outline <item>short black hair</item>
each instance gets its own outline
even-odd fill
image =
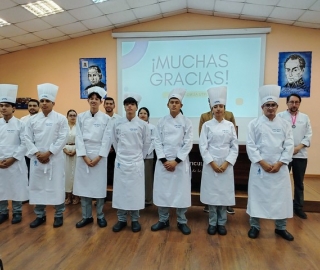
[[[99,94],[95,92],[91,92],[88,96],[88,100],[89,99],[94,95],[96,95],[101,101],[102,98]]]
[[[295,54],[291,55],[286,59],[284,63],[284,68],[288,60],[297,60],[298,58],[299,64],[300,69],[301,69],[305,68],[306,62],[305,64],[305,59],[299,55]]]
[[[146,107],[142,107],[138,110],[138,114],[139,114],[141,110],[145,110],[149,119],[150,116],[150,112],[149,111]]]
[[[106,100],[110,100],[114,102],[112,103],[115,103],[113,98],[111,97],[106,97],[104,101],[105,103]]]
[[[296,94],[297,93],[294,93],[290,94],[288,97],[287,95],[286,101],[287,99],[287,104],[292,96],[293,96],[298,98],[300,103],[301,103],[301,99],[300,95]]]
[[[126,98],[123,102],[123,105],[130,104],[135,104],[138,108],[138,103],[137,102],[134,98],[130,97]]]
[[[30,99],[27,104],[30,104],[28,103],[33,102],[37,103],[38,107],[40,105],[39,101],[36,99]]]

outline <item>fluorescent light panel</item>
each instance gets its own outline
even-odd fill
[[[0,18],[0,27],[6,26],[11,24],[6,21]]]
[[[99,3],[104,2],[109,0],[91,0],[95,3]]]
[[[52,1],[50,0],[42,0],[32,3],[30,3],[26,5],[22,5],[23,7],[38,17],[42,17],[58,13],[65,11],[62,8]]]

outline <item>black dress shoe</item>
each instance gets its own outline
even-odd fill
[[[227,233],[227,231],[225,227],[226,226],[220,225],[219,224],[217,230],[219,235],[226,235]]]
[[[307,216],[305,212],[301,209],[294,209],[294,211],[295,215],[296,215],[301,218],[303,219],[307,219]]]
[[[17,214],[13,214],[13,217],[11,223],[14,224],[20,223],[22,220],[22,216],[23,215],[19,214],[15,213]]]
[[[217,231],[217,227],[212,225],[209,225],[207,231],[208,234],[211,235],[215,235]]]
[[[93,217],[89,217],[91,218],[84,218],[76,224],[76,228],[81,228],[93,222]]]
[[[0,223],[1,225],[4,221],[8,220],[9,216],[8,212],[7,214],[0,214]]]
[[[159,221],[155,224],[151,226],[151,231],[156,231],[161,230],[167,227],[169,227],[169,220],[168,220],[164,222]]]
[[[131,226],[132,232],[137,232],[141,231],[141,226],[138,221],[132,221]]]
[[[235,214],[235,210],[230,206],[227,206],[227,213],[230,214]]]
[[[294,239],[294,237],[286,230],[281,230],[275,229],[275,233],[277,234],[283,238],[288,241],[293,241]]]
[[[63,224],[63,217],[54,217],[54,221],[53,226],[55,228],[61,227]]]
[[[30,223],[30,228],[35,228],[46,222],[46,216],[45,216],[41,218],[37,217],[34,221]]]
[[[107,222],[105,218],[104,217],[100,219],[97,218],[97,224],[98,224],[100,228],[106,227],[107,226]]]
[[[177,223],[177,226],[181,232],[185,235],[189,235],[191,232],[190,228],[186,225],[188,224],[185,224]]]
[[[251,226],[250,230],[248,232],[248,237],[254,239],[258,237],[259,233],[259,231],[256,227],[252,226]]]
[[[113,232],[119,232],[124,228],[127,226],[127,222],[123,222],[119,221],[113,226]]]

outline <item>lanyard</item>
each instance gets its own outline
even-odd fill
[[[296,123],[297,114],[293,116],[293,115],[290,114],[292,122],[292,128],[295,128],[296,127],[295,123]]]

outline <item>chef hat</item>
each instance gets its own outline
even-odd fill
[[[125,94],[124,92],[123,99],[124,100],[128,98],[134,98],[132,99],[136,100],[137,104],[139,104],[142,98],[139,94],[135,93],[130,93],[126,92]]]
[[[210,107],[213,107],[214,105],[221,104],[226,105],[227,91],[227,87],[225,86],[222,86],[218,87],[214,87],[207,90],[210,102]]]
[[[89,94],[94,93],[96,93],[100,95],[102,97],[100,98],[105,98],[107,92],[102,88],[97,86],[92,86],[94,87],[90,87],[88,90],[88,97],[89,95]]]
[[[170,100],[172,98],[176,98],[180,100],[180,102],[182,102],[182,98],[183,99],[186,92],[186,90],[181,88],[178,88],[174,89],[170,92],[168,96],[168,100]]]
[[[16,98],[18,89],[18,85],[6,84],[0,84],[0,102],[3,102],[16,103]]]
[[[45,83],[37,86],[38,92],[38,94],[39,100],[43,99],[47,99],[53,102],[55,102],[56,97],[59,87],[53,84],[49,83]]]
[[[261,102],[261,106],[262,105],[267,102],[272,101],[278,103],[278,101],[280,93],[280,86],[276,85],[264,85],[259,88],[259,94]]]

